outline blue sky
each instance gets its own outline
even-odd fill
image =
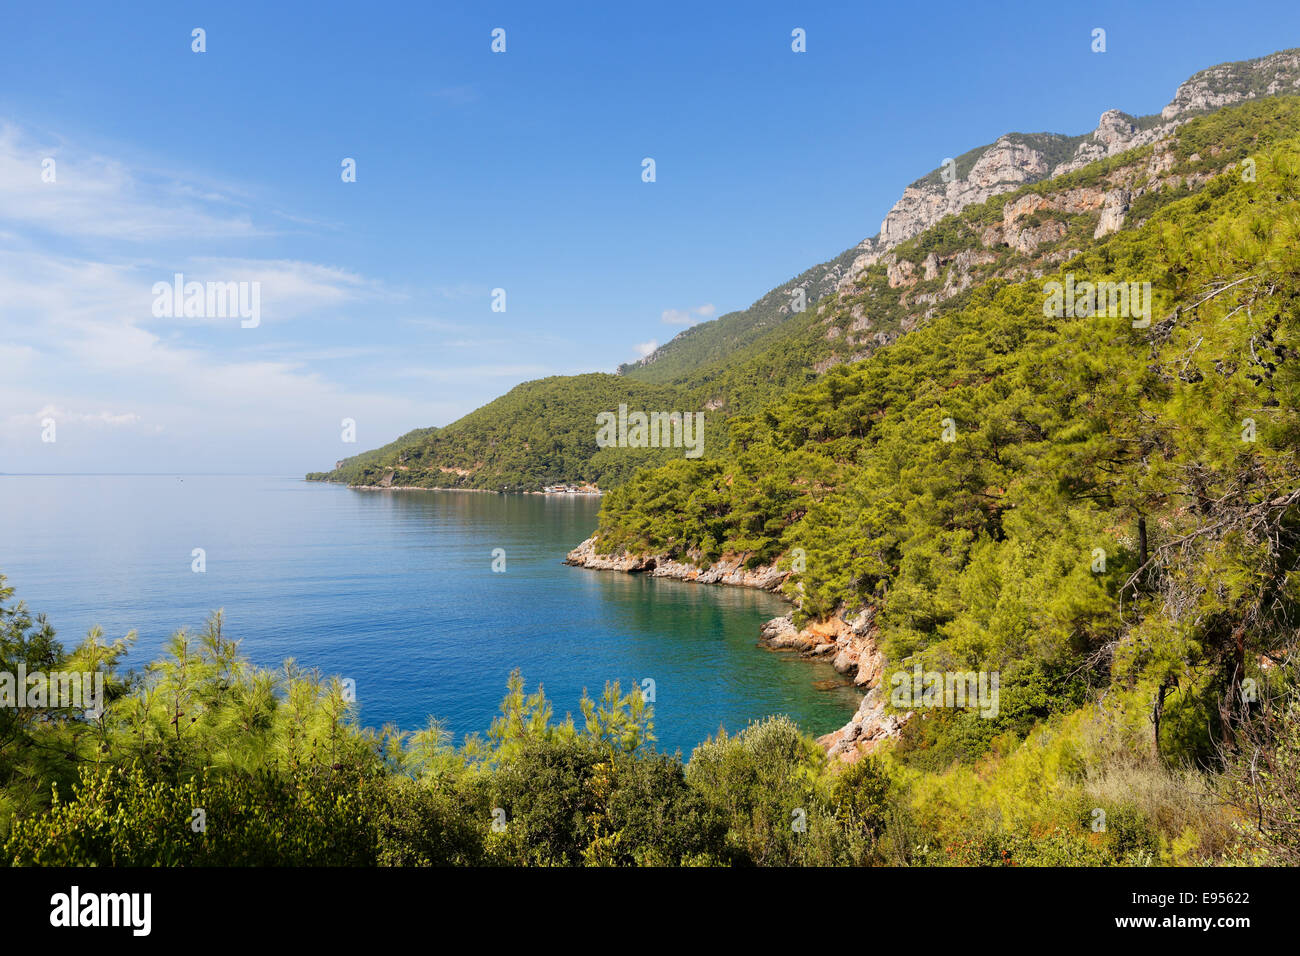
[[[1156,113],[1196,69],[1300,45],[1300,4],[847,4],[382,4],[228,2],[11,5],[0,36],[0,472],[137,471],[303,473],[426,424],[446,424],[528,378],[614,368],[700,319],[744,307],[775,285],[872,235],[904,186],[943,161],[1009,131],[1089,132],[1105,108]],[[152,286],[179,271],[191,280],[260,282],[261,322],[253,329],[231,319],[154,317]],[[1107,29],[1107,53],[1090,52],[1092,28]],[[341,442],[341,419],[356,420],[357,444]],[[807,53],[790,51],[793,28],[807,31]],[[506,53],[490,51],[492,29],[506,29]],[[656,159],[656,182],[641,182],[642,158]],[[341,181],[343,158],[357,160],[357,182]],[[491,311],[491,289],[506,289],[506,312]],[[193,28],[206,30],[206,53],[191,52]],[[45,419],[57,421],[57,441],[41,441]],[[55,182],[41,181],[44,159],[55,160]]]

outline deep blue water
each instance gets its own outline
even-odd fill
[[[44,612],[70,647],[95,623],[112,639],[133,628],[140,634],[129,663],[139,666],[156,656],[167,636],[179,627],[199,628],[213,609],[225,608],[227,632],[254,663],[276,667],[285,659],[355,680],[362,721],[376,727],[391,721],[405,729],[419,729],[430,714],[443,718],[457,737],[486,729],[499,707],[509,671],[520,668],[531,690],[541,680],[558,716],[577,711],[583,687],[597,696],[606,680],[621,680],[625,690],[649,677],[655,681],[655,730],[661,749],[689,751],[721,725],[732,732],[769,713],[788,713],[807,731],[820,734],[842,726],[859,700],[852,688],[816,689],[815,682],[837,679],[831,668],[758,646],[759,625],[788,608],[769,594],[567,567],[561,559],[595,527],[598,499],[445,492],[360,491],[284,477],[191,476],[0,476],[0,571],[32,610]],[[192,549],[206,550],[206,573],[191,571]],[[505,550],[506,572],[492,572],[494,548]]]

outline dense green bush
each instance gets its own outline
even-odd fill
[[[70,801],[57,799],[47,814],[16,820],[5,849],[15,865],[94,866],[372,865],[377,862],[375,825],[384,818],[383,781],[355,774],[320,770],[288,776],[272,773],[206,772],[179,782],[160,778],[153,770],[136,763],[121,767],[86,767]]]

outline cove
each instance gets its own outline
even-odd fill
[[[74,646],[90,625],[100,624],[109,640],[137,628],[139,639],[128,660],[136,668],[153,659],[176,627],[200,628],[210,610],[225,608],[227,632],[255,664],[277,667],[285,658],[354,681],[363,724],[421,729],[430,715],[441,718],[457,738],[486,729],[497,712],[510,670],[520,669],[531,691],[541,681],[558,717],[575,713],[584,687],[596,697],[607,680],[620,680],[625,692],[653,680],[655,731],[659,749],[689,751],[721,726],[734,733],[753,719],[784,712],[814,735],[836,730],[851,716],[861,696],[827,665],[758,646],[760,625],[789,606],[768,593],[564,566],[565,554],[595,529],[597,497],[356,490],[292,478],[237,476],[0,476],[0,501],[11,531],[0,542],[0,570],[32,610],[46,613],[66,647]],[[191,571],[191,551],[205,548],[206,572]],[[492,571],[496,549],[504,553],[504,572]]]

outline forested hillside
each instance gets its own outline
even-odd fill
[[[329,480],[358,482],[372,465],[377,468],[385,462],[392,460],[410,448],[418,446],[420,442],[438,431],[435,427],[415,429],[403,435],[386,445],[339,461],[333,472],[313,473],[307,476],[309,480]]]
[[[734,356],[802,311],[835,292],[838,283],[846,274],[856,254],[857,249],[849,249],[830,261],[812,267],[782,286],[772,289],[747,309],[722,316],[715,320],[698,324],[684,331],[641,361],[620,366],[619,373],[635,380],[663,383],[689,384],[698,380],[698,370],[718,363],[729,364],[735,361]],[[802,303],[796,296],[802,292]]]
[[[1209,177],[1279,137],[1300,130],[1300,112],[1294,98],[1272,97],[1217,111],[1178,127],[1169,138],[991,198],[947,218],[864,265],[852,262],[853,250],[772,291],[749,310],[689,329],[648,365],[627,368],[624,375],[559,376],[530,382],[444,428],[413,432],[383,448],[347,460],[335,471],[310,474],[312,479],[376,485],[390,476],[395,485],[526,491],[561,482],[592,482],[609,489],[626,480],[637,468],[681,456],[661,450],[597,449],[594,416],[623,404],[648,411],[703,411],[707,419],[704,457],[716,457],[729,446],[733,417],[750,414],[839,364],[863,360],[883,346],[962,303],[980,285],[996,279],[1020,279],[1056,268],[1067,258],[1101,244],[1113,231],[1134,228],[1163,206],[1202,187]],[[790,290],[807,287],[809,308],[790,313]]]
[[[560,376],[528,382],[446,427],[412,432],[383,449],[345,460],[336,471],[309,475],[308,479],[342,481],[362,485],[390,484],[408,487],[452,487],[504,491],[536,491],[551,483],[622,480],[639,468],[658,464],[683,453],[680,449],[598,448],[595,424],[597,414],[627,403],[632,409],[680,410],[681,393],[670,387],[631,382],[614,375],[594,373],[576,376]]]
[[[893,755],[917,776],[921,812],[986,815],[1030,786],[1045,794],[1078,790],[1085,774],[1123,767],[1222,766],[1254,716],[1294,686],[1300,594],[1300,167],[1295,100],[1277,100],[1221,112],[1186,127],[1173,151],[1188,173],[1231,156],[1237,163],[1189,193],[1181,185],[1141,224],[1062,258],[1055,271],[1022,281],[986,280],[906,337],[735,423],[728,456],[643,472],[605,498],[597,546],[708,563],[727,553],[792,569],[784,588],[809,620],[870,606],[878,645],[891,669],[1000,672],[1002,705],[994,720],[960,708],[928,712],[906,724]],[[1106,309],[1051,315],[1048,282],[1150,282],[1152,321]],[[994,208],[1016,202],[1014,193],[943,227],[947,236],[993,221]],[[832,323],[851,318],[849,301],[827,311]],[[1045,776],[1033,784],[1022,777],[1031,763]],[[1106,170],[1082,170],[1080,185]]]

